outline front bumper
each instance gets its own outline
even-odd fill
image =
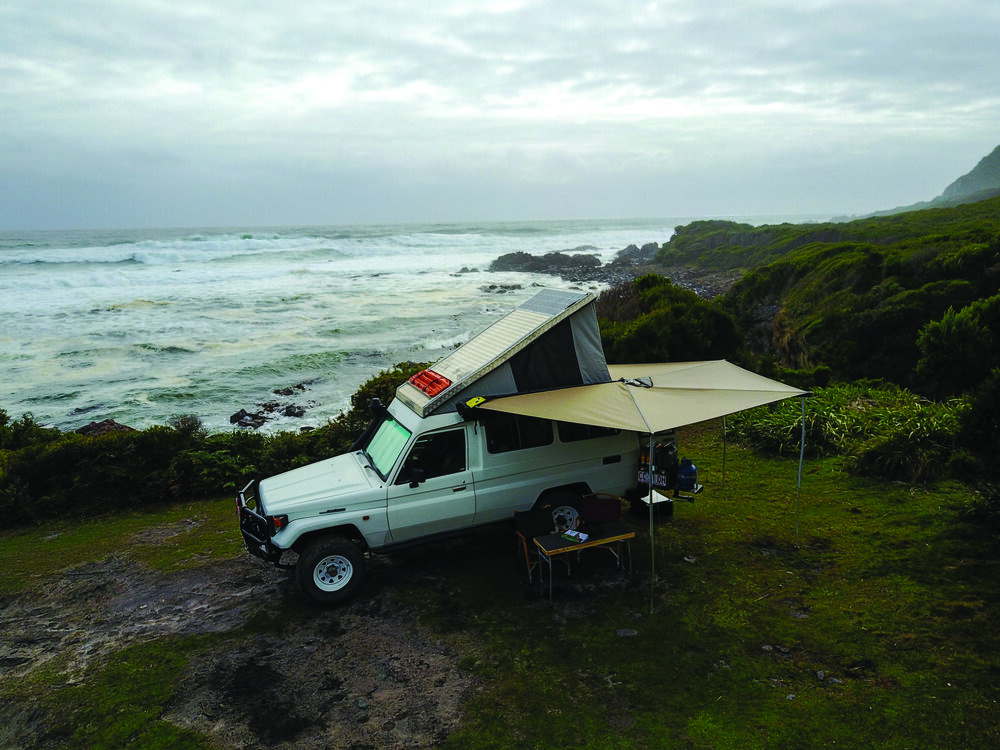
[[[249,483],[239,492],[236,499],[240,530],[245,548],[251,554],[265,561],[277,564],[282,556],[283,550],[273,545],[270,540],[273,526],[269,519],[263,514],[259,499],[256,490],[257,483],[255,479]]]

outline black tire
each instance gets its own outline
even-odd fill
[[[543,507],[549,505],[553,513],[553,521],[554,527],[557,523],[556,512],[566,505],[574,511],[573,518],[578,519],[583,496],[569,489],[547,490],[539,499],[535,507]],[[572,528],[576,528],[575,522]]]
[[[357,545],[344,537],[323,537],[309,543],[300,555],[296,567],[296,576],[300,589],[309,597],[320,603],[334,603],[347,600],[361,588],[366,574],[366,561],[363,553]]]
[[[559,489],[557,490],[548,490],[541,495],[534,507],[543,507],[547,505],[554,509],[560,506],[567,505],[578,508],[581,504],[583,495],[568,489]]]

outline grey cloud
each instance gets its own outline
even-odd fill
[[[995,145],[1000,120],[1000,8],[993,0],[675,0],[646,2],[10,0],[0,7],[0,227],[16,225],[30,211],[39,223],[75,222],[92,195],[131,194],[117,222],[190,223],[195,207],[211,211],[212,195],[184,200],[185,184],[218,184],[218,193],[241,196],[244,205],[268,205],[275,220],[309,221],[302,213],[324,205],[310,197],[331,190],[356,213],[391,220],[403,209],[390,206],[364,205],[382,194],[430,212],[435,200],[457,213],[488,204],[496,211],[740,212],[769,201],[773,212],[826,204],[833,213],[885,207],[931,196],[909,194],[934,182],[933,194]],[[934,151],[942,161],[921,176],[913,170]],[[215,198],[219,213],[239,211],[240,200]],[[140,207],[133,196],[145,196],[158,207]],[[894,165],[900,159],[914,165],[905,175]]]

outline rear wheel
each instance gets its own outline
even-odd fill
[[[534,506],[541,507],[549,506],[553,514],[553,524],[558,532],[567,529],[576,529],[579,525],[579,511],[582,500],[582,495],[571,489],[563,488],[544,492]]]
[[[296,566],[296,574],[299,586],[304,593],[318,602],[329,603],[344,601],[356,593],[362,585],[366,572],[365,556],[357,545],[344,537],[325,537],[316,540],[307,545],[301,554]]]

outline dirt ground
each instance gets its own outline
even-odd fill
[[[374,558],[368,588],[352,602],[336,607],[313,607],[299,594],[290,575],[247,555],[191,571],[165,574],[149,570],[123,554],[69,570],[0,603],[0,683],[25,678],[53,660],[67,687],[86,679],[86,668],[110,661],[124,647],[158,638],[228,632],[242,627],[254,614],[280,613],[284,607],[295,607],[294,623],[277,635],[253,635],[230,639],[193,662],[162,719],[212,736],[220,748],[434,748],[460,724],[463,704],[482,687],[473,676],[457,667],[460,655],[449,643],[420,627],[413,611],[399,604],[395,581],[407,580],[429,587],[448,587],[448,567],[454,564],[456,550],[445,547],[421,556],[415,565],[407,555]],[[34,750],[51,746],[45,735],[53,720],[38,704],[9,700],[0,705],[0,747]],[[447,544],[477,544],[472,539]],[[170,534],[161,528],[150,534]]]
[[[462,658],[479,654],[474,627],[466,627],[458,608],[445,625],[447,635],[421,626],[414,608],[404,602],[403,591],[424,590],[445,597],[461,597],[455,565],[474,566],[484,585],[513,586],[521,592],[525,606],[551,608],[537,582],[531,586],[515,559],[513,525],[373,558],[364,590],[348,603],[330,608],[312,604],[297,589],[292,574],[244,554],[193,570],[164,574],[139,564],[128,550],[93,563],[64,570],[0,602],[0,688],[52,666],[60,678],[53,690],[86,683],[89,668],[101,668],[125,648],[159,638],[233,633],[194,658],[161,718],[209,736],[218,748],[297,750],[434,748],[462,725],[464,703],[489,686],[460,665]],[[61,746],[48,733],[55,723],[50,709],[29,700],[0,699],[0,749],[44,750]],[[554,620],[578,616],[603,595],[632,584],[615,573],[611,559],[596,558],[592,571],[574,569],[572,579],[557,575],[560,600],[551,609]],[[181,531],[181,525],[147,529],[134,539],[135,545],[154,545]],[[278,616],[288,623],[280,628],[242,628],[258,619]]]

